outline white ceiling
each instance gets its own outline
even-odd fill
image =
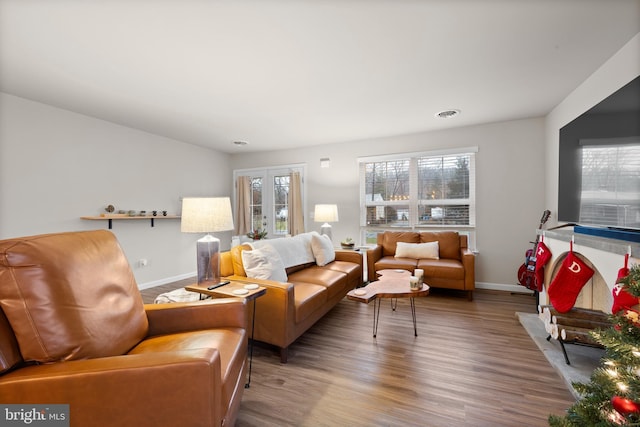
[[[627,42],[640,31],[640,0],[315,0],[227,0],[0,0],[0,91],[152,133],[230,153],[316,145],[545,115]],[[433,114],[452,107],[463,111],[456,119],[436,119]],[[250,142],[243,148],[232,145],[236,139]]]

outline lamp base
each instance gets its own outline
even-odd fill
[[[332,228],[330,224],[326,223],[325,223],[321,226],[320,233],[322,235],[328,235],[331,241],[332,239]]]
[[[215,284],[220,282],[220,240],[209,234],[197,241],[197,283],[201,284],[205,282]]]

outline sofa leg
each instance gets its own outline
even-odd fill
[[[284,347],[286,348],[280,348],[280,355],[281,363],[287,363],[288,357],[288,347]]]
[[[473,299],[473,291],[467,291],[467,297],[468,301],[472,301]]]

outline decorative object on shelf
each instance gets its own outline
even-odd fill
[[[105,211],[109,213],[113,213],[115,211],[115,207],[114,206],[110,204],[111,205],[108,205],[105,209]]]
[[[136,211],[134,210],[129,210],[128,213],[129,216],[136,216]]]
[[[347,237],[340,243],[342,248],[345,249],[353,249],[355,244],[353,241],[354,240],[350,237]]]
[[[197,241],[197,281],[199,285],[205,281],[215,284],[220,282],[220,240],[208,233],[232,230],[234,227],[231,206],[229,197],[212,197],[210,198],[183,198],[182,207],[181,231],[188,233],[207,233],[207,235]]]
[[[146,216],[146,212],[145,210],[141,210],[139,213],[139,216]]]
[[[157,216],[158,211],[157,210],[153,210],[152,213],[152,214],[154,217]]]
[[[321,222],[325,223],[321,227],[320,234],[328,235],[331,240],[332,237],[331,226],[329,222],[338,222],[338,212],[337,205],[333,204],[316,204],[314,212],[314,222]]]
[[[165,210],[163,210],[162,213],[163,216],[167,216],[167,211]]]
[[[257,230],[253,230],[248,233],[247,232],[247,237],[251,238],[253,240],[260,240],[265,239],[268,233],[266,230],[262,229],[255,229]]]

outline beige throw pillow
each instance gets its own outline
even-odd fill
[[[413,243],[397,242],[395,257],[401,258],[424,259],[439,259],[439,245],[437,241],[424,243]]]
[[[316,262],[317,266],[322,266],[326,265],[335,260],[335,251],[331,239],[326,235],[313,234],[311,240],[311,246]]]
[[[288,278],[282,261],[277,251],[271,245],[265,245],[258,249],[245,250],[241,253],[244,269],[248,278],[267,279],[282,282],[287,282]]]

